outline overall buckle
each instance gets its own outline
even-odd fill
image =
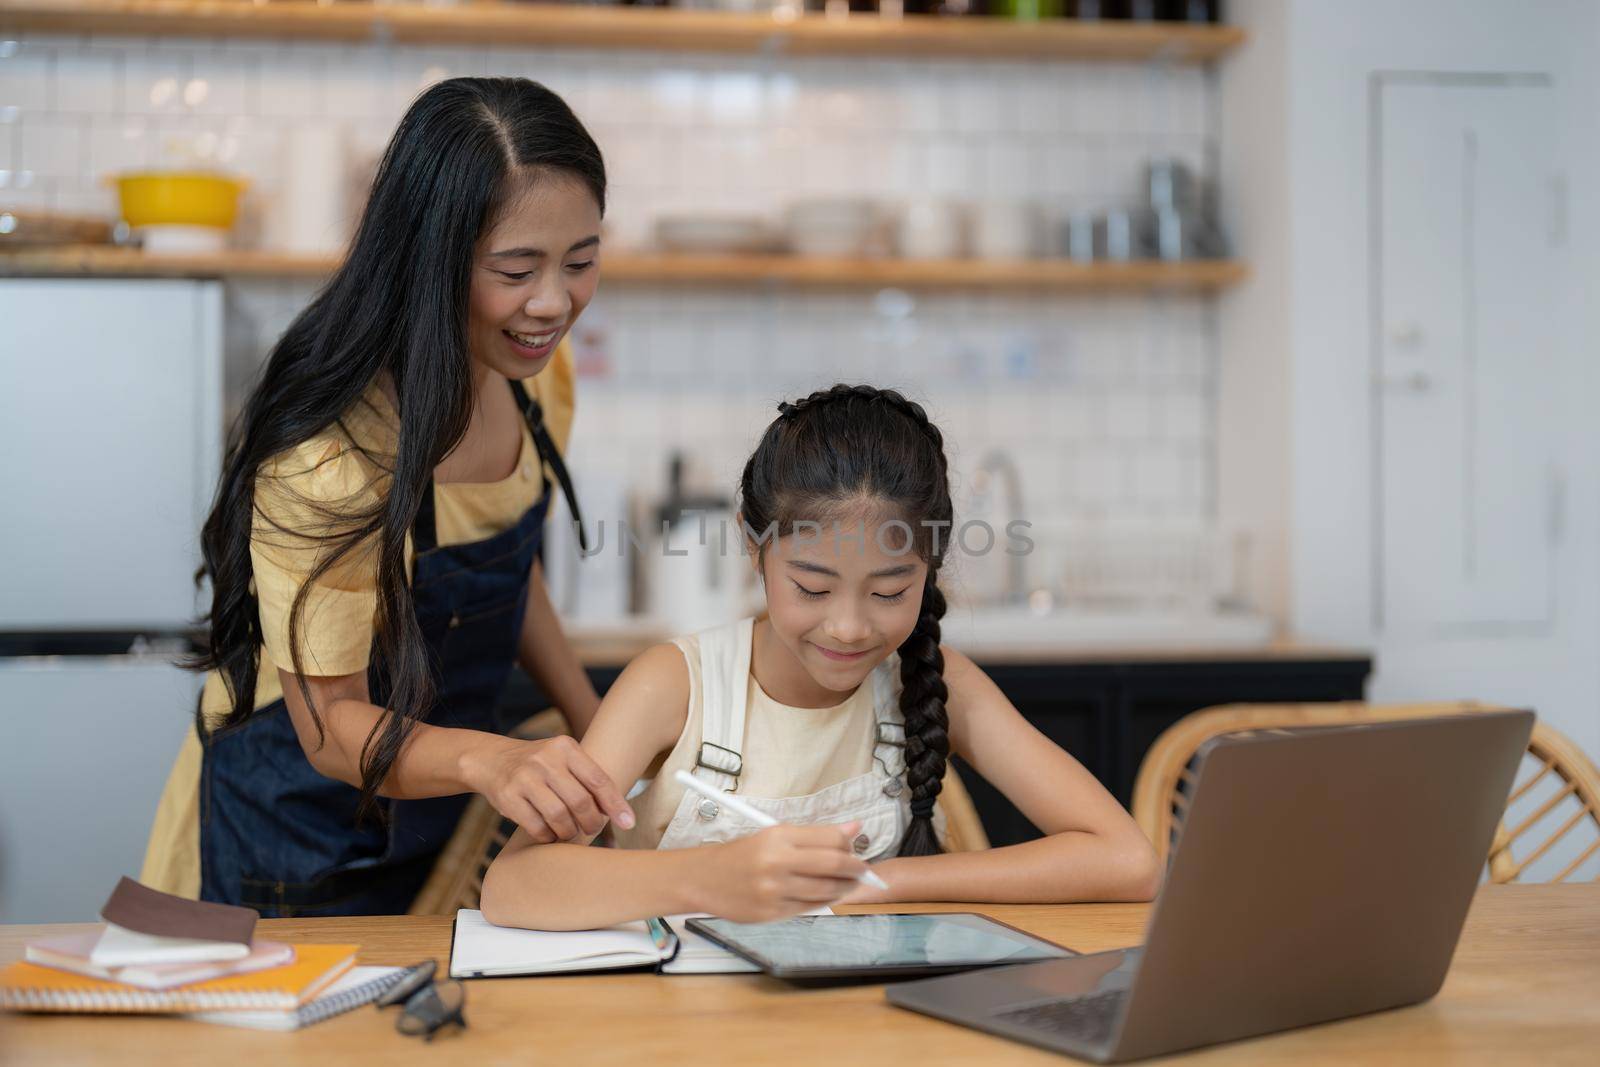
[[[742,774],[742,757],[740,753],[714,743],[703,741],[697,754],[695,766],[732,777],[736,779]],[[721,762],[708,762],[707,755],[717,757]]]

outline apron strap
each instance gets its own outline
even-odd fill
[[[580,549],[587,554],[588,546],[581,514],[570,476],[559,450],[545,427],[541,404],[527,392],[521,380],[509,379],[509,384],[529,426],[533,441],[542,461],[550,466],[562,490],[575,526]]]
[[[552,469],[563,492],[576,527],[580,548],[587,553],[588,546],[581,515],[571,478],[559,450],[544,425],[542,406],[528,393],[521,380],[507,379],[511,392],[529,428],[531,437],[541,461]],[[414,549],[418,553],[437,547],[434,482],[430,471],[419,505],[412,531]]]
[[[718,790],[735,791],[742,771],[742,749],[746,714],[754,619],[748,618],[700,633],[702,741],[692,773],[707,778]]]

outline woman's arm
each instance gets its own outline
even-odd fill
[[[728,844],[669,850],[628,850],[585,847],[592,836],[574,844],[537,844],[517,832],[492,864],[484,879],[480,908],[497,925],[555,929],[587,929],[653,915],[706,911],[745,921],[758,921],[792,915],[841,898],[866,866],[852,855],[848,844],[858,827],[852,826],[775,827]],[[687,668],[677,647],[661,644],[634,660],[610,689],[582,746],[614,781],[633,782],[677,742],[686,722],[689,687]]]
[[[554,705],[562,710],[575,737],[583,739],[601,703],[587,674],[563,631],[544,582],[542,564],[536,559],[530,571],[527,603],[519,638],[518,661]]]
[[[1159,888],[1161,873],[1154,850],[1127,812],[1080,764],[1026,721],[987,675],[966,656],[946,647],[944,653],[952,747],[1048,836],[1035,841],[978,852],[888,859],[876,866],[891,891],[863,889],[846,902],[930,900],[1018,902],[1150,900]]]
[[[378,793],[396,799],[411,799],[481,792],[495,809],[538,840],[570,839],[602,828],[608,817],[631,826],[632,812],[613,783],[570,737],[526,742],[483,731],[417,723]],[[322,775],[359,787],[361,783],[361,754],[368,739],[391,713],[370,702],[365,671],[335,677],[304,677],[323,724],[320,736],[297,675],[280,669],[279,675],[292,724],[310,763]]]

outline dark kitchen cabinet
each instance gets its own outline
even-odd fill
[[[1129,804],[1140,761],[1155,739],[1168,727],[1190,713],[1214,705],[1239,702],[1307,702],[1363,699],[1371,658],[1354,654],[1336,657],[1220,659],[1167,661],[1147,659],[1085,663],[996,664],[979,662],[1018,709],[1036,727],[1071,753],[1125,805]],[[993,845],[1012,844],[1038,837],[1040,832],[998,791],[958,759],[957,764]]]

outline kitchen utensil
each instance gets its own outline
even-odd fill
[[[1094,213],[1085,209],[1077,208],[1068,212],[1060,224],[1060,249],[1067,257],[1077,262],[1089,262],[1095,258],[1096,217]]]
[[[1003,260],[1025,259],[1036,255],[1040,249],[1041,214],[1038,205],[1024,200],[992,199],[979,202],[974,209],[972,242],[974,254],[980,258]]]
[[[968,253],[967,215],[960,204],[950,201],[927,198],[915,198],[906,203],[900,233],[900,254],[906,258],[921,259],[941,259],[960,258]]]
[[[327,255],[342,252],[351,231],[346,181],[347,159],[342,129],[330,122],[292,125],[284,137],[283,181],[275,207],[272,245],[285,251],[313,255]]]
[[[766,219],[753,215],[702,213],[686,213],[661,216],[655,222],[656,242],[662,249],[673,252],[710,254],[725,253],[758,253],[774,251],[781,243],[780,237]]]
[[[65,214],[18,206],[14,207],[0,207],[0,249],[12,250],[66,245],[107,244],[112,241],[112,220],[96,216]]]
[[[754,572],[741,549],[741,533],[731,503],[726,496],[690,493],[685,487],[684,456],[675,453],[670,460],[669,493],[656,513],[661,539],[649,561],[649,612],[674,632],[691,633],[742,615]]]
[[[111,180],[117,189],[123,217],[131,227],[170,225],[213,228],[225,232],[234,224],[239,198],[247,185],[245,181],[219,173],[198,171],[142,171],[116,175]]]
[[[1226,243],[1205,208],[1200,184],[1188,166],[1176,159],[1156,158],[1145,163],[1144,174],[1147,206],[1139,212],[1135,222],[1139,255],[1169,261],[1226,256]]]
[[[1139,224],[1139,247],[1141,256],[1169,261],[1222,257],[1226,255],[1226,245],[1214,224],[1196,208],[1161,208],[1141,213]]]
[[[154,254],[181,255],[213,254],[225,251],[228,245],[228,231],[217,227],[178,225],[146,225],[135,230],[143,252]]]
[[[1134,257],[1136,245],[1136,234],[1133,213],[1129,208],[1118,206],[1103,211],[1096,221],[1095,244],[1095,256],[1099,259],[1119,262],[1128,261]]]
[[[880,257],[893,254],[896,244],[896,221],[880,202],[864,198],[826,198],[801,201],[790,205],[785,214],[785,227],[791,247],[802,255],[849,257]]]

